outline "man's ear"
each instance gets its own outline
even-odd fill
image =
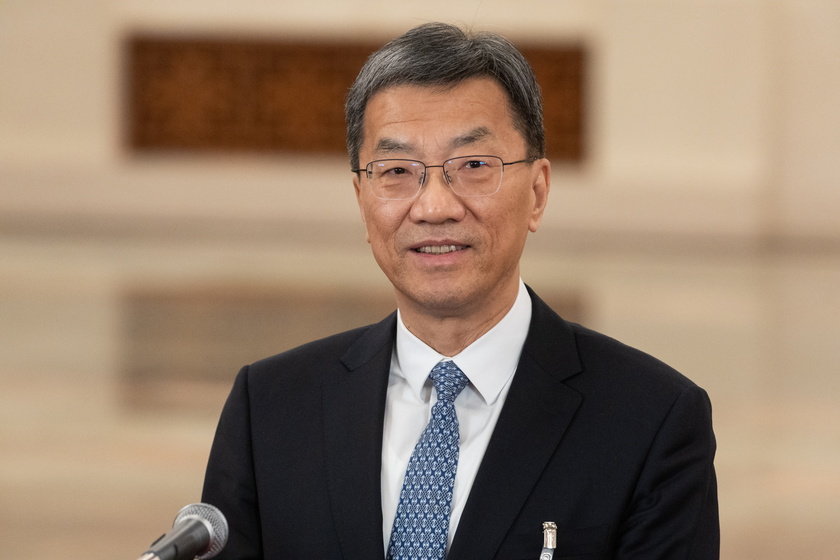
[[[550,187],[550,161],[544,157],[534,162],[532,172],[532,187],[534,194],[534,204],[528,229],[532,232],[536,232],[541,222],[547,204]]]
[[[361,219],[365,228],[365,238],[367,243],[370,243],[370,236],[368,231],[364,208],[361,193],[360,175],[356,173],[353,179],[353,185],[357,202],[359,209]]]

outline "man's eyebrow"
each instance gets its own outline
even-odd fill
[[[410,144],[386,137],[378,140],[374,148],[374,153],[379,154],[386,154],[394,152],[410,153],[412,149],[411,143]]]
[[[455,149],[471,145],[493,135],[492,131],[488,128],[484,126],[479,126],[463,134],[457,136],[450,141],[450,148]],[[385,137],[378,140],[374,148],[374,153],[384,155],[396,152],[403,153],[412,153],[415,151],[414,147],[411,143],[403,142],[393,138]]]
[[[464,134],[458,136],[453,139],[451,143],[452,148],[458,148],[470,145],[476,143],[485,138],[493,135],[492,131],[488,128],[484,126],[480,126]]]

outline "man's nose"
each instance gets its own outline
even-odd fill
[[[461,220],[465,213],[465,208],[460,198],[453,191],[443,166],[427,166],[426,173],[422,187],[412,206],[410,214],[411,219],[419,222],[440,223],[450,220]]]

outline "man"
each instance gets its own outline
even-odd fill
[[[549,193],[550,165],[545,157],[540,92],[529,66],[511,43],[493,34],[470,35],[448,25],[429,24],[413,29],[373,54],[347,96],[348,142],[356,196],[375,260],[393,285],[398,311],[379,323],[317,341],[245,367],[238,376],[221,418],[206,475],[203,499],[224,511],[232,531],[223,559],[538,558],[544,548],[556,558],[619,559],[706,559],[718,557],[718,517],[710,404],[704,391],[660,361],[558,317],[520,280],[519,261],[528,234],[538,229]],[[556,542],[544,542],[543,522],[556,523]]]

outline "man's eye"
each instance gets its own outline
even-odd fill
[[[486,161],[482,160],[468,160],[463,163],[462,169],[467,170],[477,170],[481,169],[487,165]]]

